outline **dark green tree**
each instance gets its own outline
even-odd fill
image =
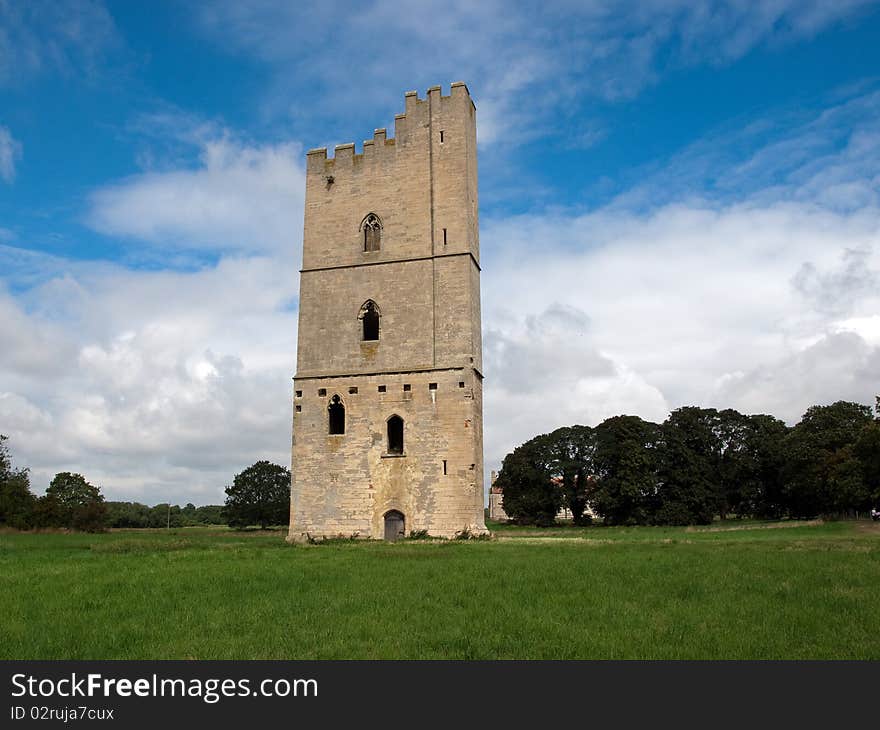
[[[871,507],[880,507],[880,420],[876,420],[864,427],[853,447],[854,454],[860,463],[862,471],[862,478]]]
[[[656,508],[657,488],[658,447],[660,428],[657,424],[645,421],[639,417],[624,415],[606,419],[594,429],[596,441],[594,460],[597,483],[594,491],[592,503],[598,514],[602,516],[606,524],[618,525],[637,524],[649,524]]]
[[[29,529],[33,523],[33,513],[36,502],[35,497],[30,489],[29,474],[27,468],[19,469],[14,468],[9,450],[6,444],[7,436],[0,434],[0,525],[5,525],[18,529]]]
[[[745,416],[746,424],[741,434],[737,452],[731,456],[731,469],[729,475],[729,499],[739,499],[730,506],[738,515],[774,519],[784,516],[786,509],[783,478],[784,458],[784,445],[789,429],[783,421],[768,415]]]
[[[558,429],[547,436],[546,441],[549,454],[551,472],[561,490],[563,504],[571,511],[574,524],[583,524],[595,467],[594,461],[596,446],[596,438],[593,429],[586,426],[577,425]]]
[[[33,526],[37,528],[52,528],[69,526],[65,524],[62,510],[57,498],[53,495],[45,494],[37,499],[33,515]]]
[[[226,524],[224,514],[224,507],[221,505],[205,505],[196,508],[197,524],[209,524],[213,525]]]
[[[63,472],[55,475],[46,492],[46,497],[54,503],[53,507],[62,526],[84,531],[93,532],[100,531],[106,528],[107,510],[99,488],[89,483],[82,475],[68,472]]]
[[[290,471],[285,467],[262,460],[245,469],[234,477],[233,485],[226,487],[225,491],[227,495],[224,512],[228,524],[233,527],[241,528],[251,525],[258,525],[264,529],[268,526],[286,524],[289,518],[291,478]]]
[[[867,489],[858,487],[855,475],[863,469],[854,447],[866,427],[872,423],[871,408],[856,403],[840,401],[830,405],[810,407],[799,422],[791,431],[785,441],[785,497],[788,510],[792,517],[812,517],[822,514],[836,514],[868,509],[870,500]]]
[[[519,524],[552,525],[562,503],[562,492],[552,478],[553,457],[551,452],[549,435],[542,435],[527,441],[505,457],[495,483],[499,487],[503,489],[503,508],[508,517]]]
[[[656,524],[681,525],[710,523],[723,502],[721,471],[722,446],[718,433],[718,413],[713,409],[703,409],[695,407],[683,407],[672,412],[660,429],[661,437],[659,456],[657,500],[652,522]]]

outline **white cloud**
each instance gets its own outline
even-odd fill
[[[17,463],[31,465],[35,489],[42,490],[57,470],[80,471],[102,486],[109,498],[209,502],[222,501],[222,488],[238,470],[262,457],[284,464],[289,461],[290,396],[297,320],[289,305],[296,292],[296,271],[270,258],[252,258],[223,260],[215,267],[192,273],[138,272],[109,267],[94,273],[87,264],[69,264],[66,275],[53,277],[17,298],[0,297],[0,338],[13,346],[0,349],[0,432],[11,434]]]
[[[149,171],[102,188],[93,194],[87,220],[94,228],[109,235],[130,238],[133,255],[162,263],[160,271],[129,269],[105,262],[73,261],[0,244],[0,269],[14,296],[0,288],[0,338],[10,346],[0,350],[0,432],[11,434],[18,463],[31,465],[35,488],[42,489],[59,470],[81,471],[103,487],[109,498],[206,502],[223,501],[222,488],[237,471],[260,458],[289,463],[292,376],[295,368],[297,272],[302,240],[303,170],[299,144],[249,145],[212,126],[189,124],[178,130],[177,141],[199,147],[198,163],[191,167]],[[191,271],[167,269],[179,255],[195,249],[219,260]]]
[[[198,164],[193,168],[143,173],[96,191],[93,195],[87,222],[98,231],[107,235],[131,237],[151,242],[164,249],[187,248],[240,251],[293,251],[301,233],[304,190],[304,172],[301,146],[294,143],[254,146],[235,141],[227,134],[197,140],[200,150]]]
[[[20,143],[12,137],[11,133],[8,128],[0,125],[0,179],[2,179],[7,183],[13,182],[16,173],[15,166],[17,160],[21,155],[22,148]]]
[[[871,404],[876,390],[880,353],[875,312],[880,311],[880,209],[836,213],[810,204],[779,202],[764,206],[746,203],[710,208],[671,205],[646,214],[607,211],[580,216],[534,216],[484,223],[484,295],[483,313],[486,330],[486,406],[487,462],[496,465],[509,449],[534,434],[577,422],[593,425],[611,414],[629,412],[660,421],[670,408],[693,404],[770,413],[794,423],[809,405],[845,398]],[[559,312],[578,312],[578,317],[554,315]]]

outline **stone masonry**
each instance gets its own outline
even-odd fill
[[[289,540],[347,535],[389,539],[423,529],[433,536],[452,537],[466,529],[473,534],[486,533],[483,515],[482,383],[479,250],[475,108],[465,84],[457,82],[446,97],[434,86],[423,100],[414,91],[405,94],[405,113],[395,116],[395,138],[378,128],[357,155],[354,144],[337,145],[332,159],[325,148],[308,151],[297,369],[294,384],[291,510]],[[378,335],[365,321],[378,316]],[[403,440],[399,444],[399,419],[403,419]]]

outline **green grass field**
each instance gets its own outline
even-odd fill
[[[115,532],[105,535],[0,533],[0,657],[10,659],[281,659],[382,659],[603,658],[613,659],[880,658],[880,532],[870,523],[775,525],[755,523],[700,529],[668,528],[558,528],[543,530],[495,526],[497,540],[461,542],[341,543],[289,547],[278,533],[244,533],[208,528]]]

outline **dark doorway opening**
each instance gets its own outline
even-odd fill
[[[405,536],[405,524],[404,515],[400,512],[396,510],[391,510],[384,515],[384,539],[387,541],[395,541]]]
[[[387,422],[387,453],[402,455],[404,451],[404,423],[402,418],[396,415],[392,415]]]

